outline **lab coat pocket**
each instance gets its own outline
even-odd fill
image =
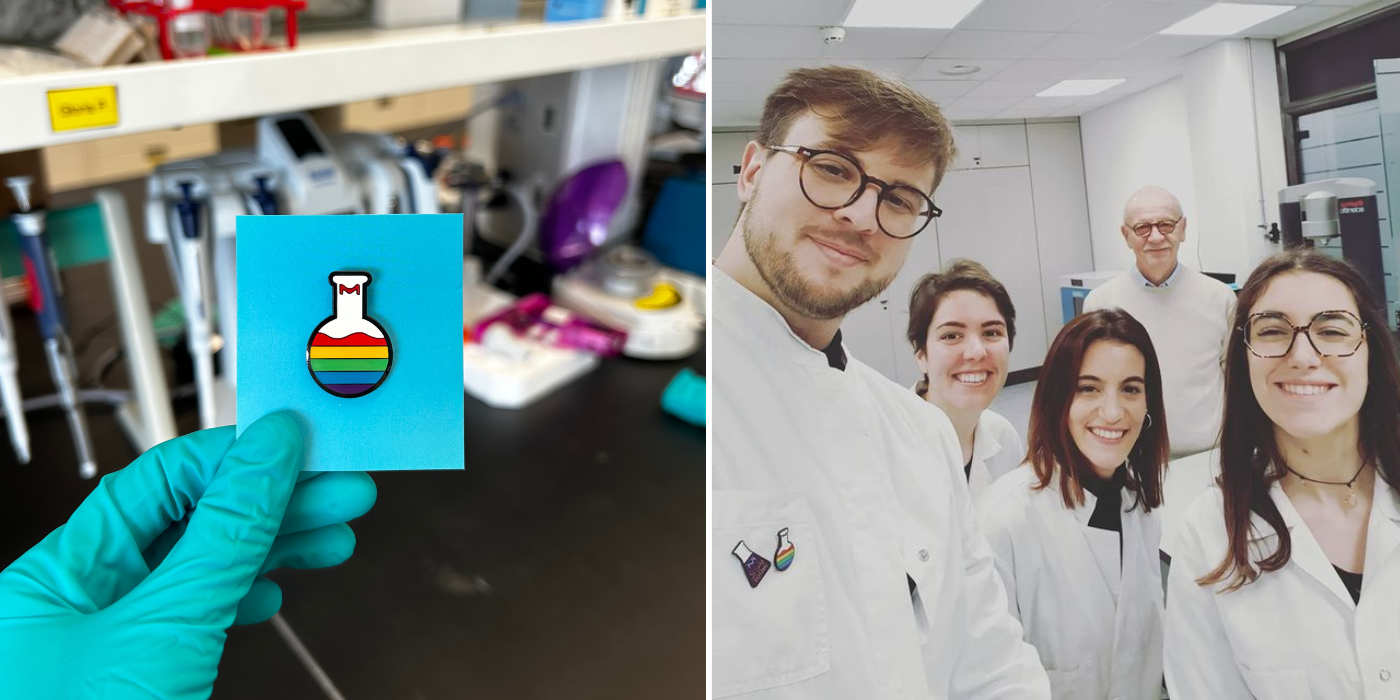
[[[804,498],[789,494],[729,491],[713,492],[712,598],[713,692],[716,699],[796,683],[829,671],[828,613],[821,567],[823,544]],[[734,553],[737,548],[748,559],[749,552],[763,558],[746,567]],[[786,530],[780,544],[780,530]]]
[[[1096,674],[1096,666],[1092,660],[1086,660],[1075,668],[1067,670],[1046,669],[1051,691],[1052,700],[1084,700],[1093,697],[1094,689],[1097,684]]]
[[[1240,665],[1241,673],[1254,697],[1258,700],[1309,700],[1313,697],[1310,691],[1307,673],[1302,669],[1286,670],[1253,670]]]

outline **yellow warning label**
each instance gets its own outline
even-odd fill
[[[47,92],[52,127],[54,132],[59,132],[118,125],[119,119],[115,85],[52,90]]]

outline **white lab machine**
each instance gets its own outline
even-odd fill
[[[256,153],[282,174],[281,198],[284,206],[282,213],[294,215],[313,215],[365,213],[358,190],[351,181],[344,165],[309,115],[300,112],[259,118],[256,125]]]
[[[1084,301],[1092,290],[1119,275],[1118,271],[1091,271],[1060,276],[1060,282],[1063,322],[1067,323],[1082,313]]]
[[[350,181],[359,191],[361,209],[368,214],[420,213],[426,214],[440,213],[435,186],[418,159],[406,154],[396,146],[393,137],[386,134],[342,133],[328,137],[331,147],[341,160]]]
[[[578,312],[607,326],[628,333],[623,355],[641,359],[665,360],[687,357],[701,347],[703,339],[705,282],[702,278],[662,266],[645,250],[631,246],[617,246],[591,258],[555,280],[551,296],[559,306]]]

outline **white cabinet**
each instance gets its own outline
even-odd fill
[[[753,134],[746,132],[712,132],[709,155],[711,174],[711,213],[712,243],[711,258],[717,256],[730,236],[739,211],[739,202],[736,186],[738,176],[734,171],[742,162],[744,150]]]
[[[738,179],[736,168],[741,165],[744,150],[752,135],[748,132],[714,132],[711,138],[710,163],[712,184],[731,183],[736,183]]]
[[[1027,130],[1036,237],[1038,243],[1044,315],[1044,332],[1048,347],[1064,324],[1059,283],[1060,277],[1093,269],[1093,257],[1079,124],[1075,122],[1028,123]],[[1020,332],[1029,333],[1031,329],[1023,328]]]
[[[1030,172],[1029,167],[1014,167],[949,172],[938,192],[946,213],[938,220],[938,245],[944,266],[957,257],[978,261],[1008,289],[1016,310],[1018,334],[1010,360],[1010,371],[1040,366],[1048,346],[1044,335],[1045,319]],[[901,293],[907,298],[909,289],[904,289]]]
[[[717,184],[711,186],[711,213],[712,241],[711,258],[717,257],[729,238],[736,220],[740,204],[735,183]]]
[[[854,311],[843,324],[843,337],[856,356],[901,385],[911,387],[919,375],[907,336],[909,294],[922,275],[943,269],[955,258],[969,258],[982,264],[1007,288],[1017,312],[1017,339],[1008,365],[1011,372],[1038,367],[1061,324],[1058,279],[1062,275],[1093,268],[1079,129],[1076,121],[1028,124],[957,127],[961,158],[980,157],[980,163],[969,162],[948,172],[935,197],[946,213],[915,239],[901,272],[879,299]]]
[[[1024,166],[1029,165],[1026,126],[1021,124],[1009,125],[973,125],[955,126],[954,131],[958,154],[952,170]]]

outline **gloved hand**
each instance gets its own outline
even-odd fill
[[[367,512],[376,496],[374,483],[364,472],[299,473],[303,441],[296,423],[288,415],[274,414],[251,424],[236,442],[234,427],[205,430],[157,445],[125,468],[104,478],[68,521],[0,573],[0,698],[157,698],[180,700],[210,696],[229,625],[266,620],[280,608],[281,589],[260,575],[278,567],[315,568],[339,564],[353,552],[355,537],[345,522]]]

